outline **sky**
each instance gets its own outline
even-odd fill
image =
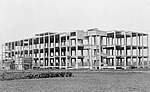
[[[121,30],[134,31],[146,33],[150,34],[150,0],[0,0],[0,45],[4,43],[9,41],[18,40],[30,37],[33,37],[36,33],[47,32],[64,32],[76,30],[80,29],[85,30],[93,28],[98,28],[101,30],[107,31],[112,30]]]

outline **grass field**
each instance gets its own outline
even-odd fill
[[[86,71],[82,72],[74,71],[73,72],[74,77],[61,77],[57,78],[41,79],[26,79],[18,80],[4,81],[0,81],[0,92],[150,92],[150,75],[149,71],[144,72],[142,71],[137,72],[129,71],[131,72],[125,71],[102,71],[102,72]]]

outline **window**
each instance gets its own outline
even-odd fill
[[[71,36],[76,36],[76,32],[71,32]]]

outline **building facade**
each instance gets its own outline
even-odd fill
[[[112,69],[122,68],[126,69],[132,66],[136,67],[137,68],[144,68],[149,67],[149,53],[148,38],[148,34],[141,33],[128,31],[103,31],[96,29],[91,29],[86,31],[80,30],[73,31],[71,32],[57,33],[53,33],[49,32],[37,34],[34,37],[26,39],[10,42],[8,42],[2,45],[2,59],[3,67],[6,69],[20,69],[18,70],[37,68],[48,68],[69,69],[75,69],[84,68],[95,69],[114,68]]]

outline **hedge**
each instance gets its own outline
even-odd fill
[[[72,73],[70,72],[3,72],[0,76],[0,80],[3,80],[1,81],[5,80],[9,80],[22,79],[33,79],[42,78],[46,78],[61,77],[72,77]]]

